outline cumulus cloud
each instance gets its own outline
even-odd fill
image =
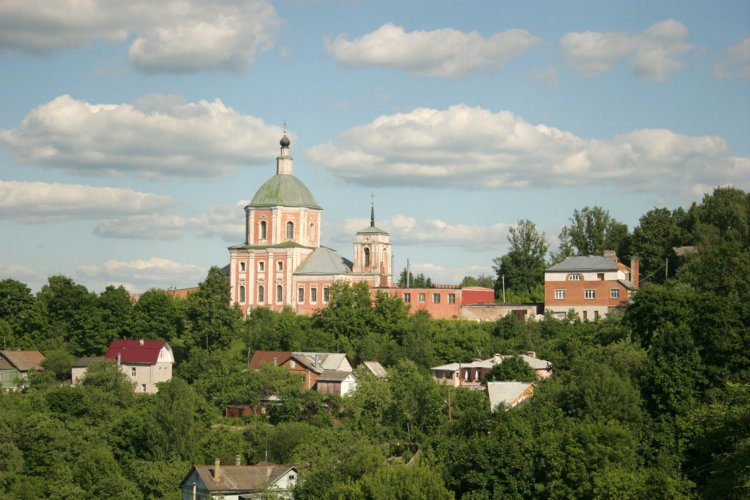
[[[14,279],[26,284],[36,284],[45,280],[44,276],[38,272],[26,266],[15,264],[8,264],[0,263],[0,279]]]
[[[87,46],[93,39],[122,40],[134,38],[128,52],[129,61],[137,68],[147,72],[186,72],[216,68],[243,71],[251,64],[258,53],[272,47],[280,21],[275,9],[267,0],[219,0],[208,2],[197,0],[167,0],[156,2],[145,0],[131,0],[126,2],[61,0],[50,2],[46,0],[4,0],[0,5],[0,50],[20,50],[35,53],[45,53],[59,49]]]
[[[418,31],[406,32],[402,27],[388,23],[373,32],[351,40],[344,34],[340,35],[334,40],[325,40],[326,48],[340,64],[349,67],[378,66],[391,67],[422,75],[446,77],[458,77],[477,72],[499,70],[509,60],[522,54],[540,43],[540,39],[522,29],[514,29],[493,34],[487,38],[475,31],[467,33],[448,28],[429,31]]]
[[[717,57],[717,61],[714,67],[714,76],[721,78],[727,78],[750,79],[750,36],[734,45],[729,46]]]
[[[410,265],[410,271],[416,275],[422,273],[429,278],[436,284],[443,284],[456,285],[460,283],[465,276],[472,276],[487,275],[494,276],[494,272],[491,267],[487,266],[448,267],[428,262],[412,262]],[[399,272],[402,270],[395,270]]]
[[[369,186],[378,185],[434,187],[472,189],[520,189],[537,187],[579,186],[608,184],[623,190],[650,190],[654,192],[688,192],[696,183],[721,184],[734,183],[745,190],[750,184],[749,158],[729,156],[726,142],[717,136],[687,136],[664,129],[638,129],[606,140],[582,138],[572,133],[543,124],[532,124],[508,111],[493,112],[482,108],[456,105],[444,110],[417,108],[410,112],[381,116],[370,123],[347,130],[333,142],[314,146],[305,153],[308,158],[348,182]]]
[[[563,36],[560,43],[564,60],[577,70],[589,76],[595,76],[607,72],[618,62],[624,60],[629,61],[635,74],[639,77],[654,82],[663,82],[683,66],[680,58],[692,50],[693,46],[685,41],[689,29],[682,23],[672,18],[654,24],[635,36],[619,32],[572,32]]]
[[[399,245],[450,246],[470,249],[478,251],[497,248],[505,244],[508,232],[509,225],[500,223],[489,226],[484,226],[464,224],[453,224],[437,219],[418,219],[407,215],[397,214],[390,218],[377,221],[377,226],[390,233],[392,241]],[[333,237],[338,241],[351,242],[354,234],[363,228],[369,226],[369,220],[355,218],[345,220],[340,226],[334,229]]]
[[[169,240],[180,239],[187,234],[191,234],[205,238],[218,237],[228,242],[238,243],[244,239],[244,214],[242,207],[247,206],[247,201],[240,201],[235,206],[223,205],[209,209],[206,213],[192,217],[180,215],[164,215],[157,217],[146,215],[139,215],[101,220],[94,231],[98,236],[127,239]]]
[[[100,265],[87,265],[79,267],[79,273],[89,279],[111,283],[128,283],[131,289],[167,288],[174,287],[178,288],[194,286],[205,278],[207,271],[205,267],[192,264],[185,264],[158,257],[152,257],[148,259],[139,259],[128,261],[109,260]]]
[[[175,201],[169,196],[140,192],[125,188],[102,187],[74,184],[14,181],[0,181],[0,218],[9,218],[26,222],[41,222],[55,220],[86,218],[98,218],[104,216],[127,215],[158,212],[172,205]]]
[[[182,177],[210,177],[228,174],[247,164],[267,164],[274,154],[273,147],[282,134],[282,128],[268,125],[262,119],[240,113],[217,100],[187,103],[177,96],[154,94],[138,100],[131,104],[94,104],[77,100],[68,95],[62,95],[32,110],[15,129],[0,130],[0,144],[10,149],[16,162],[57,168],[81,174],[104,176],[128,174],[151,178]]]

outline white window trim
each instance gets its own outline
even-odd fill
[[[554,299],[557,300],[564,300],[566,295],[566,290],[564,289],[555,289],[554,292]]]
[[[596,290],[594,289],[585,289],[584,292],[584,299],[587,300],[592,300],[596,299]]]
[[[611,288],[610,291],[610,298],[613,299],[619,299],[620,297],[620,290],[617,288]]]

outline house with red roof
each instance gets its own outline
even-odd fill
[[[171,348],[165,340],[148,340],[121,339],[111,342],[104,358],[115,361],[120,370],[134,383],[135,392],[152,393],[159,392],[156,384],[171,380],[174,361],[174,356]]]

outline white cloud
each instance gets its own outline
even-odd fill
[[[391,236],[391,241],[400,246],[405,245],[444,246],[458,247],[478,251],[497,248],[506,244],[509,225],[500,223],[489,226],[483,226],[463,224],[451,224],[439,219],[419,219],[406,215],[398,214],[388,219],[378,220],[375,224],[382,229],[389,232]],[[369,225],[368,219],[346,219],[332,234],[336,241],[347,242],[352,242],[356,232]]]
[[[553,68],[548,68],[544,70],[536,70],[533,72],[533,76],[536,81],[548,87],[553,88],[557,87],[558,83],[558,78],[557,71]]]
[[[184,177],[208,177],[225,175],[247,164],[267,164],[274,154],[273,145],[281,138],[282,128],[268,125],[260,118],[244,115],[216,100],[185,103],[178,96],[149,95],[131,104],[93,104],[62,95],[32,110],[17,128],[0,130],[0,144],[10,149],[16,162],[52,167],[83,174],[103,176],[130,174],[149,178]]]
[[[110,283],[128,283],[129,289],[136,290],[143,290],[151,288],[179,288],[195,286],[205,278],[207,271],[204,267],[191,264],[185,264],[158,257],[128,261],[109,260],[100,265],[90,265],[82,266],[78,269],[79,273],[89,279]]]
[[[187,234],[193,234],[199,237],[208,238],[216,236],[228,242],[237,243],[244,240],[244,214],[242,207],[247,206],[247,201],[240,201],[235,206],[224,205],[212,208],[205,213],[194,217],[178,215],[164,215],[156,217],[149,215],[138,215],[120,218],[111,218],[100,221],[94,231],[100,236],[127,239],[172,240],[181,238]]]
[[[613,65],[622,60],[627,60],[631,63],[633,71],[638,77],[655,82],[662,82],[668,79],[672,73],[682,68],[680,57],[685,55],[693,49],[693,45],[688,44],[685,40],[688,34],[687,26],[678,21],[671,19],[654,24],[638,34],[634,35],[617,32],[571,32],[561,38],[562,57],[574,68],[589,76],[595,76],[609,71]]]
[[[727,78],[750,79],[750,36],[734,45],[728,47],[717,57],[717,61],[714,70],[714,76],[721,78]]]
[[[198,0],[166,0],[155,2],[144,0],[130,0],[126,2],[114,2],[106,0],[91,0],[84,2],[76,0],[4,0],[0,5],[0,50],[20,50],[36,53],[43,53],[66,48],[83,47],[98,39],[120,41],[134,37],[129,49],[129,60],[138,69],[149,72],[185,72],[216,68],[244,71],[259,52],[266,50],[272,46],[280,20],[273,6],[266,0],[217,0],[210,2]]]
[[[45,277],[36,271],[26,266],[14,264],[8,264],[0,263],[0,279],[13,279],[24,283],[28,286],[42,282],[46,279]]]
[[[350,40],[344,34],[340,35],[334,40],[325,40],[325,46],[341,65],[352,67],[375,66],[391,67],[422,75],[448,77],[458,77],[477,72],[499,70],[509,60],[522,54],[540,43],[540,39],[521,29],[513,29],[484,37],[476,31],[467,33],[448,28],[429,31],[418,31],[406,32],[402,27],[389,23],[372,32],[356,39]]]
[[[560,186],[609,185],[624,190],[686,193],[696,183],[721,184],[734,183],[743,190],[750,186],[750,168],[748,158],[729,157],[726,142],[717,136],[686,136],[664,129],[639,129],[605,140],[581,138],[572,133],[542,124],[532,124],[508,111],[493,112],[482,108],[456,105],[444,110],[417,108],[410,112],[383,116],[366,125],[358,126],[341,133],[335,142],[315,146],[306,152],[307,157],[346,181],[367,186],[378,185],[440,187],[471,189],[517,189]]]
[[[127,215],[157,212],[173,204],[174,200],[168,196],[140,192],[124,188],[101,187],[84,185],[39,182],[7,181],[0,180],[0,218],[4,217],[29,222],[85,218],[98,218],[104,216]]]

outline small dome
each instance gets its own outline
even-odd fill
[[[286,134],[284,134],[280,141],[280,145],[283,147],[289,147],[290,145],[290,141]]]

